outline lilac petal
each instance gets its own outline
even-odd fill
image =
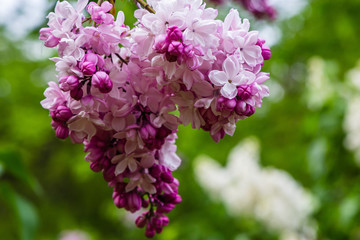
[[[234,78],[239,72],[240,69],[239,64],[236,58],[229,57],[224,61],[223,66],[223,70],[226,74],[228,78],[226,80]]]
[[[131,172],[134,172],[137,168],[137,162],[132,156],[131,159],[127,160],[128,161],[128,165],[127,163],[129,169],[130,169]]]
[[[231,99],[235,97],[237,93],[237,89],[236,86],[230,83],[227,83],[221,88],[220,93],[226,98]]]
[[[111,10],[113,6],[112,5],[112,4],[107,1],[106,1],[102,3],[101,6],[102,10],[105,12],[107,12]]]
[[[259,33],[256,31],[252,31],[248,33],[246,37],[245,45],[249,46],[250,45],[255,45],[257,42]]]
[[[77,12],[81,12],[86,6],[88,2],[88,0],[79,0],[77,3],[76,8]]]
[[[144,168],[149,168],[154,164],[155,160],[153,156],[154,155],[149,154],[147,156],[146,154],[143,158],[142,156],[141,162],[141,166]]]
[[[209,73],[209,78],[212,83],[216,86],[223,86],[228,81],[228,77],[226,73],[222,71],[214,70]]]
[[[246,84],[247,80],[245,76],[243,76],[245,75],[241,73],[239,74],[233,78],[232,79],[232,84],[236,86],[237,86],[241,85]]]
[[[116,176],[124,172],[127,166],[127,162],[128,161],[124,160],[120,162],[116,165],[115,172],[115,174]]]
[[[251,46],[246,47],[244,53],[245,57],[247,56],[253,58],[260,58],[261,54],[261,48],[259,46],[255,45]]]

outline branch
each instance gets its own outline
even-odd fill
[[[115,0],[109,0],[109,1],[113,6],[114,7],[110,10],[110,14],[111,14],[115,17],[116,12],[115,5]]]
[[[154,13],[155,15],[155,10],[151,8],[152,7],[143,0],[134,0],[137,2],[145,9],[151,13]]]

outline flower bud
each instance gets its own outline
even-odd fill
[[[162,223],[161,219],[156,217],[152,217],[150,221],[151,226],[156,229],[161,228],[162,228]]]
[[[70,91],[70,95],[73,99],[78,100],[80,100],[82,98],[83,94],[83,90],[80,88],[76,88]]]
[[[80,64],[80,68],[81,70],[84,74],[85,75],[89,76],[93,75],[96,71],[96,65],[92,62],[82,62],[84,63]]]
[[[248,99],[252,96],[251,91],[251,87],[247,85],[243,85],[238,87],[238,91],[237,95],[241,98],[240,99],[244,101]]]
[[[155,230],[148,224],[145,232],[145,236],[148,238],[153,238],[155,234]]]
[[[128,194],[127,195],[127,207],[126,209],[133,213],[139,210],[140,210],[142,204],[141,197],[134,191]]]
[[[92,85],[97,88],[98,88],[100,92],[105,93],[107,93],[111,91],[113,86],[113,84],[108,75],[108,74],[102,71],[97,71],[92,77]]]
[[[264,59],[265,60],[269,60],[271,57],[271,51],[269,47],[265,45],[263,45],[262,48],[262,55]]]
[[[178,41],[173,41],[169,44],[168,51],[171,54],[169,55],[177,56],[181,56],[183,52],[184,48],[182,43]]]
[[[136,226],[140,228],[142,228],[146,225],[147,221],[148,220],[144,217],[146,216],[141,216],[143,215],[139,216],[138,216],[135,221]]]
[[[51,29],[49,28],[43,28],[40,30],[40,34],[39,39],[43,41],[45,46],[51,48],[55,47],[59,44],[60,38],[55,37],[51,32]]]
[[[69,128],[66,126],[62,125],[58,125],[55,131],[56,132],[56,136],[61,139],[64,139],[68,137],[69,135]]]
[[[174,180],[174,179],[170,171],[168,172],[162,172],[161,174],[161,178],[164,182],[168,183],[172,183]]]
[[[191,58],[193,57],[195,53],[194,52],[193,46],[190,44],[186,45],[185,43],[184,47],[183,52],[186,57]]]
[[[246,109],[244,113],[244,115],[249,116],[253,115],[255,111],[255,108],[252,106],[248,104],[247,103]]]
[[[235,108],[237,103],[235,99],[228,99],[225,104],[225,108],[230,111],[231,111]]]
[[[165,226],[169,224],[169,218],[168,217],[164,215],[164,216],[161,217],[163,227],[164,226]]]
[[[73,116],[73,115],[70,109],[67,107],[63,105],[59,105],[56,110],[51,113],[51,115],[54,121],[61,122],[65,122]]]
[[[155,52],[161,53],[165,53],[167,51],[169,44],[169,43],[166,39],[166,35],[162,34],[164,35],[160,35],[155,38],[155,40],[154,49],[157,51]]]
[[[61,78],[60,78],[59,82],[59,86],[61,90],[66,91],[74,90],[74,89],[79,87],[79,81],[78,77],[77,77],[73,75],[68,75],[70,76],[65,76]]]
[[[90,169],[95,172],[98,172],[102,170],[102,166],[98,163],[100,162],[95,161],[97,162],[91,162],[90,165]]]
[[[150,169],[150,175],[154,177],[155,178],[159,178],[161,174],[161,169],[159,165],[153,165]]]
[[[176,206],[173,204],[167,203],[169,204],[166,204],[157,208],[157,212],[162,213],[168,213]]]
[[[176,26],[172,26],[167,29],[167,34],[166,38],[169,42],[172,41],[177,41],[182,40],[182,31]]]

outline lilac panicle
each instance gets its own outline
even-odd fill
[[[66,1],[58,2],[53,13],[49,14],[48,27],[40,30],[40,38],[47,47],[57,47],[59,57],[53,58],[58,74],[58,83],[50,82],[44,94],[46,98],[40,105],[49,110],[52,120],[51,124],[57,137],[63,139],[69,137],[73,143],[84,144],[86,154],[85,160],[89,162],[91,171],[102,173],[104,179],[113,190],[112,198],[116,207],[135,212],[143,208],[147,209],[134,223],[139,227],[145,227],[145,236],[150,237],[162,232],[164,226],[169,225],[168,213],[182,201],[178,191],[179,183],[172,173],[180,166],[181,160],[177,154],[175,142],[178,126],[190,124],[193,128],[207,130],[216,143],[227,134],[233,135],[237,122],[254,114],[256,108],[261,107],[263,97],[268,96],[268,89],[263,83],[269,79],[269,74],[260,71],[265,61],[271,57],[271,51],[258,36],[259,32],[250,30],[250,22],[246,19],[241,19],[237,10],[231,9],[224,21],[216,20],[217,10],[209,8],[199,1],[176,1],[169,5],[166,0],[147,0],[156,13],[150,13],[143,9],[136,10],[137,25],[132,29],[124,24],[124,14],[119,10],[116,18],[108,12],[113,8],[111,4],[105,0],[100,6],[93,2],[79,0],[75,8]],[[85,8],[90,15],[92,26],[82,22],[85,18],[82,12]],[[177,110],[181,113],[179,117],[172,113]],[[173,12],[176,18],[170,17],[169,12]]]

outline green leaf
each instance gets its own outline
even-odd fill
[[[38,216],[36,211],[34,207],[31,203],[21,196],[14,191],[10,184],[6,182],[0,182],[0,196],[4,199],[6,203],[15,214],[18,222],[17,226],[19,226],[19,231],[18,231],[21,240],[30,240],[34,239],[35,232],[38,224]]]
[[[14,151],[2,151],[4,152],[0,152],[0,163],[3,165],[4,169],[15,177],[22,181],[30,187],[33,191],[39,195],[43,192],[40,185],[37,181],[29,172],[24,165],[20,155],[18,152]]]

